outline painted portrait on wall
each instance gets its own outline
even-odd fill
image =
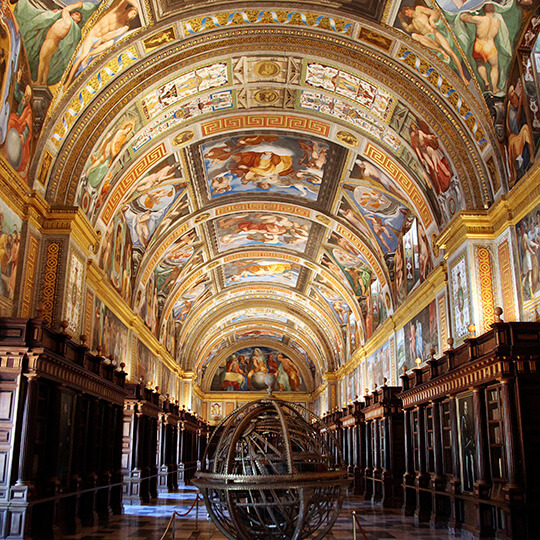
[[[236,214],[220,218],[215,221],[220,251],[248,245],[268,245],[288,248],[300,252],[304,252],[311,227],[311,222],[305,219],[297,217],[293,218],[284,214],[274,213],[260,213],[251,212],[247,213]]]
[[[267,347],[246,347],[237,351],[226,359],[225,363],[220,366],[213,378],[211,386],[211,391],[261,391],[267,389],[263,378],[268,372],[276,375],[276,382],[274,386],[275,391],[299,392],[306,391],[306,387],[302,377],[300,371],[293,361],[280,351]]]
[[[476,445],[473,405],[473,397],[471,393],[458,396],[456,400],[457,404],[458,435],[460,463],[460,477],[462,490],[466,492],[472,492],[474,487],[475,477]]]
[[[520,282],[523,301],[528,305],[532,303],[540,297],[540,205],[538,205],[516,225],[516,232],[518,243],[518,249],[521,278]]]
[[[316,200],[323,177],[330,147],[328,143],[312,139],[265,134],[221,139],[215,142],[202,144],[201,149],[211,198],[233,193],[245,192],[266,193],[282,193]]]
[[[383,385],[390,381],[391,381],[390,364],[390,345],[388,341],[384,345],[366,359],[364,363],[365,368],[364,369],[363,381],[366,387],[371,391],[375,388]]]
[[[72,332],[76,335],[79,332],[82,312],[83,285],[84,271],[84,267],[83,263],[75,253],[72,253],[70,258],[67,288],[65,296],[66,300],[65,313],[65,318],[69,323],[68,330]]]
[[[146,383],[151,383],[152,389],[160,385],[161,379],[161,360],[139,340],[137,340],[137,355],[136,359],[137,371],[137,380],[141,379]]]
[[[131,287],[132,257],[132,241],[128,226],[122,214],[117,214],[108,229],[101,244],[101,251],[99,259],[99,264],[111,281],[114,286],[126,301],[130,301],[132,292]]]
[[[405,339],[405,333],[403,327],[396,331],[396,354],[397,358],[396,373],[397,378],[396,380],[400,381],[399,377],[403,374],[405,370],[404,368],[410,369],[414,367],[414,366],[408,364],[405,350],[406,346]]]
[[[128,329],[104,303],[96,297],[95,302],[95,321],[93,339],[93,348],[101,347],[101,354],[108,356],[113,354],[118,365],[122,362],[127,366],[125,367],[131,381],[136,373],[136,366],[132,366],[132,358],[128,346]]]
[[[0,294],[12,301],[16,290],[16,278],[19,261],[19,255],[21,239],[20,234],[22,224],[22,220],[0,199]]]
[[[176,385],[175,383],[176,375],[171,372],[160,360],[161,373],[161,377],[159,383],[159,392],[164,396],[168,396],[173,399],[174,399],[176,392]]]
[[[467,257],[464,253],[451,267],[450,272],[450,282],[454,328],[454,333],[455,345],[459,345],[469,334],[468,326],[473,322],[472,306],[470,299],[470,292],[468,270]]]
[[[436,301],[434,300],[412,319],[403,326],[404,336],[404,364],[411,368],[416,366],[416,359],[419,357],[422,363],[430,358],[430,351],[434,348],[436,356],[439,351],[439,333]]]

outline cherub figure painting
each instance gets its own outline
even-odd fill
[[[211,198],[235,192],[270,192],[285,193],[316,200],[322,182],[330,148],[330,144],[315,140],[264,134],[223,139],[217,142],[201,146]]]

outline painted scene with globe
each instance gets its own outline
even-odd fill
[[[300,371],[294,362],[286,355],[280,351],[267,347],[245,347],[228,356],[224,362],[219,366],[213,378],[211,386],[211,391],[261,391],[266,389],[264,377],[268,372],[276,376],[274,391],[299,392],[306,391],[306,387]]]

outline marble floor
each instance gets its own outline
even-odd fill
[[[138,506],[124,505],[124,515],[111,517],[107,525],[83,530],[77,535],[62,536],[66,539],[79,540],[117,540],[138,539],[161,540],[173,511],[183,514],[191,507],[196,497],[196,488],[186,486],[176,493],[165,494],[148,505]],[[325,538],[329,539],[353,539],[351,512],[356,511],[360,522],[369,540],[388,539],[411,540],[448,540],[457,538],[442,531],[434,531],[427,526],[415,527],[412,518],[403,518],[398,511],[384,510],[353,496],[349,496],[345,500],[341,513],[332,530]],[[208,518],[204,505],[199,505],[199,519],[196,523],[195,508],[187,516],[176,518],[175,540],[197,539],[202,540],[221,540],[225,539]],[[358,531],[357,540],[364,540],[362,534]],[[168,534],[165,540],[173,540],[172,534]]]

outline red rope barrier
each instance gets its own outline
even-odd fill
[[[356,514],[355,513],[353,514],[356,525],[358,525],[359,528],[365,540],[369,540],[368,537],[360,523]]]
[[[188,511],[182,514],[178,513],[179,512],[174,511],[162,536],[159,540],[165,540],[165,539],[171,528],[174,522],[175,517],[184,517],[186,516],[192,511],[196,504],[198,504],[199,499],[202,500],[202,496],[201,498],[199,494],[197,494],[196,498],[192,505],[188,510]]]

